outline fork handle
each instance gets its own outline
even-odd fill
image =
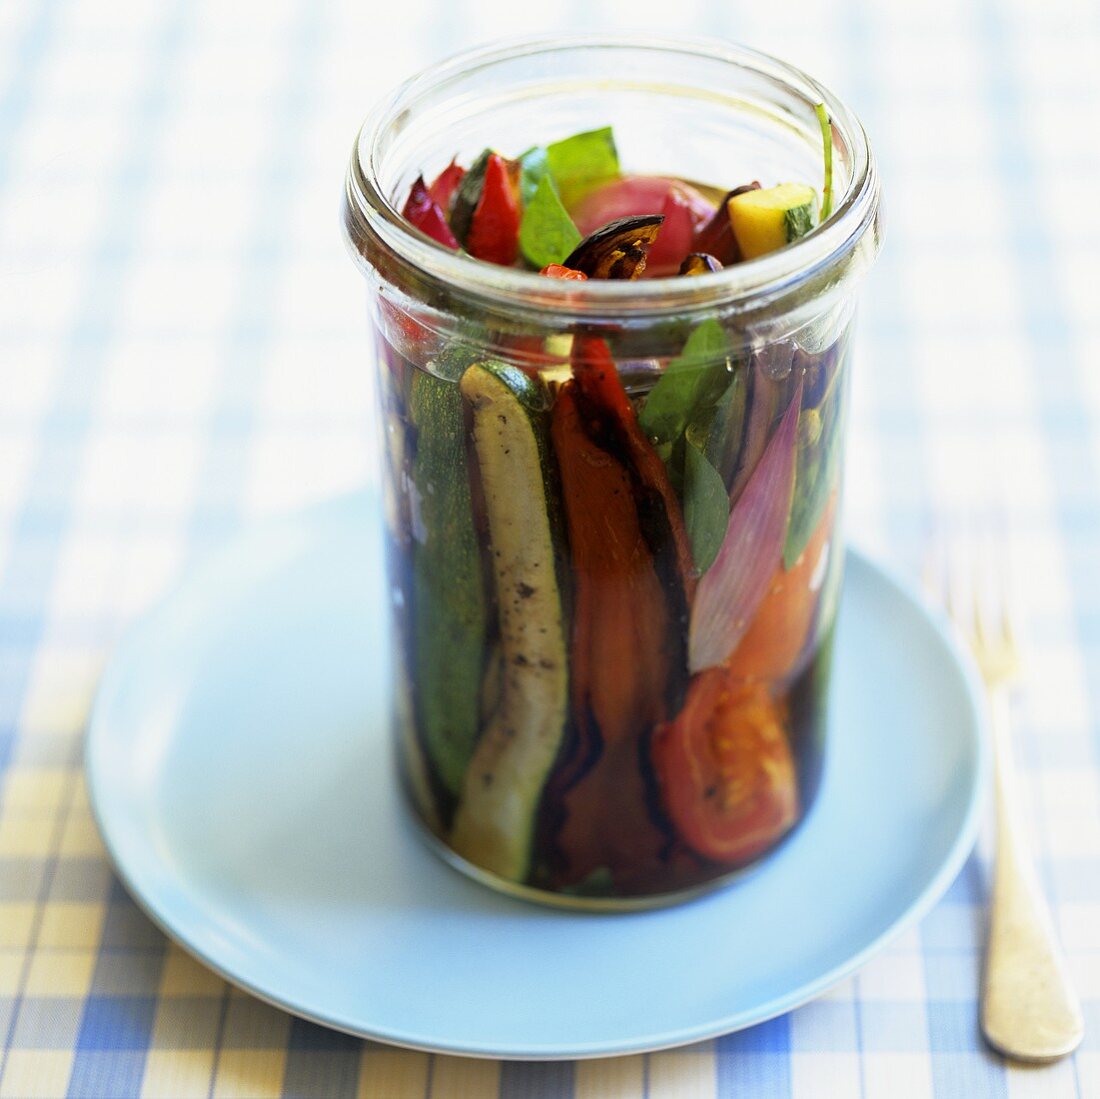
[[[1066,964],[1055,935],[1052,919],[1028,852],[1016,826],[1019,818],[1011,745],[1010,710],[1007,690],[995,687],[988,692],[994,746],[996,842],[994,880],[981,1003],[981,1026],[987,1042],[1006,1057],[1029,1062],[1051,1062],[1073,1051],[1084,1036],[1081,1006],[1070,984]]]

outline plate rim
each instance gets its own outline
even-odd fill
[[[193,567],[183,572],[169,590],[133,621],[107,657],[92,700],[83,741],[83,764],[91,813],[114,871],[137,906],[166,937],[231,985],[288,1014],[351,1036],[418,1052],[507,1061],[566,1061],[657,1052],[717,1038],[765,1023],[814,1000],[856,972],[878,952],[929,913],[955,879],[974,846],[988,794],[991,760],[984,692],[974,660],[947,615],[924,600],[914,584],[858,545],[845,543],[846,571],[853,562],[900,595],[934,634],[960,672],[971,717],[967,740],[975,764],[959,829],[941,863],[906,909],[858,950],[832,968],[778,996],[706,1023],[627,1041],[595,1041],[574,1049],[529,1044],[503,1052],[493,1047],[425,1040],[383,1028],[365,1029],[321,1011],[306,1009],[280,994],[233,972],[195,942],[185,922],[158,911],[130,870],[110,822],[97,765],[97,745],[104,736],[105,714],[116,679],[124,672],[130,654],[197,580],[208,570],[267,528],[312,520],[336,507],[345,507],[363,494],[355,493],[249,523],[212,549]],[[588,919],[589,913],[576,913],[575,919]]]

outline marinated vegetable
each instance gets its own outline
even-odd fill
[[[507,166],[500,156],[494,153],[488,157],[480,195],[471,216],[469,227],[465,239],[465,246],[473,257],[508,267],[516,260],[520,217],[518,204]]]
[[[555,570],[555,550],[544,480],[545,454],[545,410],[541,388],[522,371],[494,363],[470,366],[462,376],[460,391],[472,408],[474,441],[483,487],[500,634],[500,695],[465,774],[450,839],[456,851],[475,863],[507,879],[522,880],[527,876],[539,797],[562,737],[566,713],[567,672],[561,600]]]
[[[630,879],[658,857],[665,840],[651,817],[646,800],[645,777],[636,762],[647,732],[668,713],[670,682],[682,657],[675,650],[674,613],[645,535],[630,467],[614,454],[614,410],[586,400],[574,382],[566,383],[552,413],[554,452],[560,467],[575,590],[570,660],[573,678],[571,696],[576,742],[564,766],[579,777],[564,795],[564,820],[556,841],[564,856],[562,881],[575,884],[602,866],[614,877]]]
[[[450,249],[457,249],[460,245],[448,225],[442,209],[425,184],[422,175],[414,182],[403,211],[403,215],[410,223],[440,244]]]
[[[816,195],[812,188],[800,184],[786,183],[765,189],[753,189],[731,197],[727,202],[729,221],[741,255],[745,259],[752,259],[776,250],[811,232],[816,220]]]
[[[411,477],[414,497],[412,569],[415,652],[414,675],[418,683],[417,710],[422,734],[443,786],[456,793],[465,773],[479,730],[478,700],[481,684],[486,623],[481,561],[477,543],[466,459],[465,425],[461,400],[453,385],[425,373],[411,379],[410,422],[417,432],[418,450]]]
[[[721,270],[723,265],[712,254],[701,252],[693,252],[686,257],[681,265],[678,273],[683,276],[692,276],[704,274]]]
[[[750,184],[735,188],[727,193],[707,222],[698,228],[694,239],[693,246],[697,252],[711,255],[725,266],[735,263],[744,258],[733,231],[728,212],[729,200],[747,192],[760,189],[760,183],[755,181]]]
[[[726,668],[713,668],[695,680],[680,716],[656,732],[654,752],[665,808],[686,843],[698,854],[723,863],[741,865],[775,844],[795,824],[799,813],[798,790],[782,702],[775,700],[765,685],[737,681]]]
[[[648,249],[656,239],[663,222],[663,215],[641,215],[620,218],[610,222],[583,239],[563,261],[564,266],[581,271],[589,277],[629,279],[641,274],[646,265]]]

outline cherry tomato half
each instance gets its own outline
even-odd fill
[[[748,862],[778,841],[798,820],[799,803],[795,768],[784,725],[784,712],[762,683],[737,683],[723,666],[704,671],[691,682],[684,707],[674,721],[661,725],[655,734],[652,751],[665,809],[680,838],[698,854],[717,861],[738,864]]]

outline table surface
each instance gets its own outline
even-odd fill
[[[676,2],[628,0],[527,6],[492,0],[405,0],[384,10],[363,0],[77,4],[43,0],[3,0],[0,20],[0,1096],[197,1096],[558,1097],[1100,1096],[1100,432],[1099,228],[1100,9],[1086,0],[926,0],[922,4]],[[848,477],[849,525],[855,537],[902,567],[917,570],[931,522],[952,528],[996,498],[1010,510],[1030,644],[1016,720],[1027,822],[1090,1027],[1077,1057],[1042,1071],[1011,1070],[982,1050],[974,1021],[989,853],[984,840],[941,905],[852,979],[808,1007],[738,1035],[658,1055],[573,1064],[501,1064],[401,1052],[308,1026],[233,990],[170,944],[141,915],[113,877],[90,817],[80,766],[82,729],[98,674],[116,638],[189,564],[248,520],[355,487],[374,476],[364,290],[343,250],[336,211],[355,124],[379,90],[461,45],[524,31],[637,27],[725,35],[782,55],[818,75],[852,103],[869,126],[885,178],[889,239],[864,298]]]

